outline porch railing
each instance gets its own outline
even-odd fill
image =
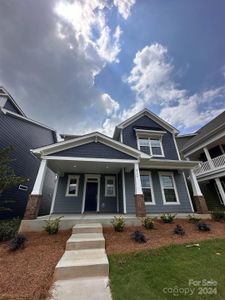
[[[222,168],[225,168],[225,154],[224,154],[212,159],[210,162],[208,161],[201,163],[197,166],[194,169],[195,175],[198,176],[204,174],[208,172]]]

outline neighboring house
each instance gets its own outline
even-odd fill
[[[9,210],[0,211],[0,218],[23,217],[27,202],[28,196],[31,192],[36,178],[40,163],[40,162],[30,151],[30,149],[55,143],[57,142],[56,132],[52,129],[35,121],[28,118],[20,108],[12,97],[4,88],[0,87],[0,148],[4,148],[9,146],[13,146],[12,156],[14,160],[12,166],[16,174],[27,178],[27,182],[15,187],[0,194],[0,207],[7,207],[11,209]],[[54,187],[54,175],[53,171],[47,170],[45,184],[43,188],[43,199],[42,206],[39,213],[45,213],[49,210],[49,206],[51,202],[52,194],[52,186]]]
[[[25,219],[33,219],[37,217],[39,204],[42,200],[42,187],[45,180],[45,169],[48,167],[57,174],[57,180],[55,186],[50,213],[61,214],[106,213],[135,214],[142,217],[147,213],[164,213],[168,212],[181,213],[191,213],[193,209],[184,173],[185,170],[190,170],[200,162],[181,160],[176,143],[177,130],[169,124],[145,108],[144,110],[116,126],[113,138],[95,132],[81,136],[62,135],[65,140],[55,144],[31,150],[40,159],[41,163],[34,187],[26,210]],[[192,182],[196,189],[200,189],[196,178]]]
[[[182,156],[186,159],[202,161],[199,165],[194,168],[194,172],[200,185],[201,190],[205,198],[209,210],[220,209],[224,209],[225,203],[225,111],[201,128],[197,132],[192,135],[180,136],[177,137],[178,145],[181,151]]]

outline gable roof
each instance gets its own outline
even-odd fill
[[[4,87],[0,87],[0,95],[3,96],[7,96],[7,101],[9,101],[16,109],[19,113],[21,115],[24,117],[26,117],[25,113],[22,110],[10,94]]]
[[[109,137],[98,132],[92,132],[94,133],[87,134],[80,137],[75,137],[75,138],[60,142],[48,146],[37,148],[30,151],[38,156],[40,156],[44,155],[44,156],[59,152],[60,151],[72,148],[80,145],[89,143],[94,141],[102,143],[134,157],[146,158],[150,158],[151,156],[131,147],[121,143]]]
[[[113,137],[116,138],[118,137],[120,130],[125,128],[141,117],[143,116],[147,116],[148,117],[170,132],[176,134],[180,133],[179,132],[177,129],[161,118],[146,108],[141,111],[124,121],[115,127],[114,133]]]
[[[181,150],[184,151],[188,149],[189,148],[193,147],[201,142],[206,139],[220,129],[223,129],[221,128],[225,127],[225,111],[224,111],[216,117],[198,130],[196,131],[196,135],[188,141],[185,144]]]

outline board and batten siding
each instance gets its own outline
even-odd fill
[[[4,113],[0,111],[0,148],[12,146],[14,150],[12,154],[13,161],[11,165],[17,175],[25,177],[29,179],[24,185],[28,186],[28,190],[24,191],[20,190],[16,187],[2,193],[0,199],[0,206],[4,206],[5,201],[11,200],[12,202],[7,204],[11,211],[0,212],[0,218],[10,218],[18,216],[23,217],[27,202],[29,193],[31,193],[34,183],[39,168],[40,160],[30,153],[30,149],[36,148],[54,143],[55,141],[54,135],[52,131],[15,117]]]
[[[122,159],[133,159],[135,158],[131,156],[99,142],[95,143],[96,142],[92,142],[61,151],[51,154],[50,156],[78,157],[95,158],[103,158]]]
[[[137,143],[136,134],[134,129],[140,127],[147,127],[151,129],[152,130],[158,130],[165,131],[167,132],[163,135],[162,142],[163,148],[165,156],[164,158],[167,159],[176,160],[180,159],[178,157],[176,148],[174,143],[173,136],[171,133],[161,126],[146,116],[143,116],[138,119],[128,126],[123,129],[123,143],[129,146],[137,149]]]
[[[162,193],[161,189],[160,184],[159,172],[168,172],[168,170],[149,170],[151,171],[153,186],[155,201],[156,205],[146,205],[146,213],[167,213],[171,212],[176,213],[191,213],[192,211],[191,205],[189,199],[188,192],[184,180],[183,175],[175,171],[170,171],[173,172],[177,190],[180,204],[164,205],[163,202]],[[134,187],[134,178],[133,171],[129,173],[125,173],[126,191],[127,213],[135,213]]]

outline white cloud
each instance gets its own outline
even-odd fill
[[[136,0],[114,0],[114,4],[118,9],[119,12],[125,20],[126,19],[130,16],[132,6],[135,4]]]
[[[111,97],[109,94],[105,93],[106,94],[102,94],[101,97],[102,103],[105,110],[107,114],[108,115],[109,115],[113,114],[117,112],[119,108],[119,103],[113,99]]]
[[[136,95],[136,100],[126,109],[119,111],[110,118],[106,119],[102,126],[104,131],[112,132],[112,128],[117,124],[133,115],[146,107],[150,109],[157,107],[160,112],[161,117],[173,125],[182,130],[194,129],[197,126],[201,126],[213,118],[224,110],[225,84],[216,88],[210,88],[191,95],[187,90],[179,88],[173,78],[174,66],[168,55],[168,49],[160,44],[154,43],[137,52],[133,61],[133,66],[129,75],[125,80]]]

